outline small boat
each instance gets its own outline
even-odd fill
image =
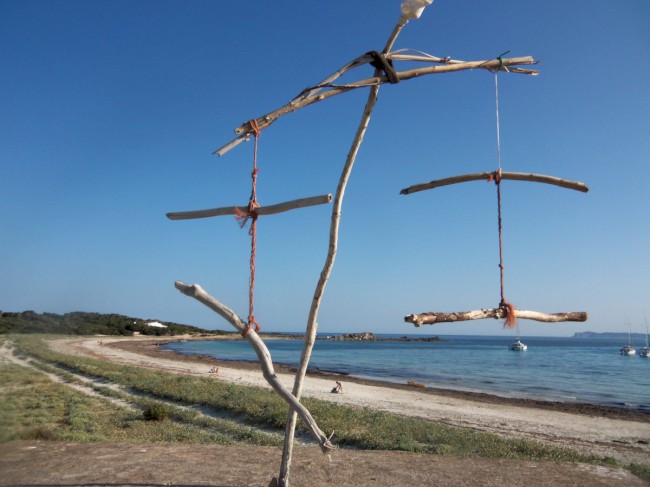
[[[509,349],[515,351],[526,351],[527,349],[527,345],[520,341],[519,336],[515,341],[510,344]]]
[[[644,316],[646,327],[646,343],[645,347],[641,349],[640,354],[640,356],[646,358],[650,358],[650,347],[648,341],[648,329],[647,318]]]
[[[632,346],[631,335],[631,329],[628,324],[628,345],[623,346],[619,349],[619,353],[624,356],[631,356],[636,354],[636,349]]]
[[[630,345],[626,345],[622,347],[619,349],[621,355],[628,356],[635,355],[636,353],[636,349]]]
[[[513,351],[526,351],[527,349],[527,345],[520,341],[519,328],[519,324],[517,321],[517,336],[514,342],[513,342],[509,345],[509,349]]]

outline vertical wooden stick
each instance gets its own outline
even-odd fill
[[[370,88],[369,96],[354,139],[350,149],[339,181],[334,199],[330,227],[328,255],[315,290],[309,314],[304,346],[295,379],[293,393],[299,401],[301,395],[305,376],[315,341],[318,327],[317,318],[326,284],[330,276],[337,255],[339,229],[342,205],[346,187],[378,96],[380,85],[375,85]],[[289,475],[290,471],[297,416],[294,410],[290,410],[285,432],[284,445],[278,484],[279,487],[289,487]],[[383,52],[387,53],[391,48],[404,24],[398,23],[391,34]],[[375,76],[379,76],[380,70],[375,70]]]

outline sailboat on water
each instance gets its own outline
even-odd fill
[[[631,356],[636,354],[636,349],[632,346],[631,333],[631,328],[628,322],[628,345],[621,347],[619,351],[621,355],[627,356]]]
[[[641,349],[640,354],[641,357],[650,358],[650,349],[648,341],[648,324],[647,319],[644,314],[644,319],[646,327],[646,343],[645,347]]]
[[[527,349],[527,345],[522,342],[521,343],[519,332],[519,324],[517,321],[517,336],[515,340],[510,344],[509,349],[513,351],[526,351]]]

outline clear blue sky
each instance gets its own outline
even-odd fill
[[[275,109],[363,52],[382,49],[398,17],[400,1],[265,2],[0,0],[0,131],[0,308],[4,311],[97,311],[226,329],[230,326],[202,305],[174,290],[175,279],[198,284],[243,316],[247,316],[248,235],[229,217],[189,221],[168,221],[164,213],[247,203],[253,144],[243,144],[220,159],[210,153],[230,140],[239,123]],[[589,311],[588,323],[546,325],[523,320],[521,335],[569,335],[578,330],[625,331],[628,317],[634,331],[644,331],[643,312],[650,313],[650,3],[645,0],[436,1],[419,20],[409,23],[394,46],[465,60],[491,59],[510,49],[510,56],[531,55],[540,60],[538,77],[510,74],[499,75],[503,170],[542,173],[586,182],[592,191],[586,194],[533,183],[504,183],[506,295],[516,307],[541,311]],[[430,76],[383,87],[344,202],[339,254],[320,314],[320,332],[357,331],[434,334],[512,334],[492,320],[416,329],[402,322],[404,314],[427,311],[455,311],[493,307],[500,301],[495,186],[476,182],[400,197],[401,188],[432,179],[497,168],[494,76],[486,70]],[[263,205],[334,191],[368,93],[357,90],[286,116],[262,132],[258,197]],[[256,315],[265,331],[302,331],[326,252],[331,206],[320,206],[259,220]],[[372,67],[355,71],[356,78],[370,76]]]

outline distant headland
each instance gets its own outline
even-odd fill
[[[599,332],[586,331],[582,332],[578,332],[574,333],[573,338],[592,338],[615,339],[628,339],[628,333],[624,332]],[[645,334],[641,333],[632,333],[631,336],[634,339],[645,339]]]

